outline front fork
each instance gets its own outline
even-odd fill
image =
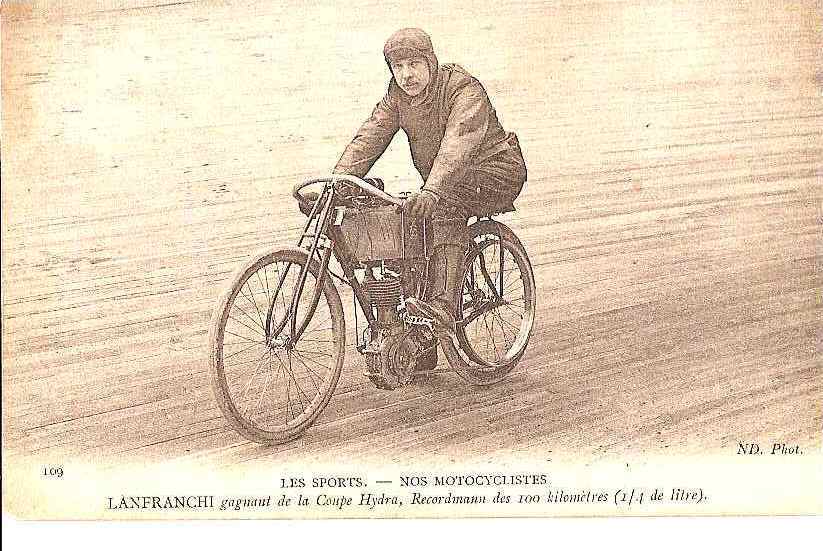
[[[327,183],[313,206],[298,243],[298,247],[303,246],[307,239],[311,240],[305,264],[301,266],[294,292],[285,315],[274,327],[272,323],[275,304],[292,264],[289,264],[280,276],[275,290],[274,297],[267,310],[265,329],[265,342],[270,346],[275,337],[281,333],[288,323],[290,334],[282,344],[286,348],[292,348],[307,327],[319,302],[333,248],[325,234],[333,211],[334,189],[332,183]],[[308,310],[298,326],[297,318],[298,306],[312,262],[319,249],[322,249],[320,266],[314,291]],[[308,232],[314,221],[314,233]]]

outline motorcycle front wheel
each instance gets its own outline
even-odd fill
[[[285,321],[296,290],[301,269],[309,260],[305,250],[297,248],[286,248],[260,255],[247,263],[236,272],[232,285],[221,298],[212,320],[210,335],[211,349],[211,371],[214,394],[223,414],[237,432],[252,441],[268,444],[283,443],[298,437],[316,420],[330,401],[340,376],[345,352],[345,323],[340,297],[330,278],[325,278],[316,306],[312,301],[317,288],[320,268],[316,261],[311,262],[297,307],[297,339],[290,334],[291,324]]]

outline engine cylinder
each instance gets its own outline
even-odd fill
[[[383,278],[367,280],[364,284],[367,293],[372,304],[379,309],[386,308],[395,308],[400,304],[401,296],[401,284],[399,278],[391,276],[384,276]]]

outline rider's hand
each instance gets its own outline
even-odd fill
[[[422,218],[426,218],[430,217],[434,210],[438,201],[438,197],[433,193],[427,190],[421,190],[407,198],[403,206],[405,214],[413,217]]]

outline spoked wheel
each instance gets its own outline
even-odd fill
[[[281,443],[296,438],[314,422],[328,403],[338,382],[344,358],[345,333],[343,312],[339,294],[327,277],[316,305],[311,302],[318,284],[319,264],[312,261],[297,307],[296,338],[292,335],[287,316],[297,285],[301,268],[307,261],[307,251],[295,248],[267,253],[249,262],[238,271],[231,287],[222,298],[214,316],[211,329],[212,377],[215,396],[224,415],[238,432],[250,440],[262,443]]]
[[[444,346],[444,350],[461,375],[474,384],[487,385],[500,381],[515,367],[525,351],[534,325],[535,305],[535,283],[531,264],[521,242],[507,226],[491,220],[485,220],[471,226],[474,243],[466,259],[463,292],[458,304],[459,321],[456,333],[458,348]],[[459,360],[453,355],[459,353]]]

